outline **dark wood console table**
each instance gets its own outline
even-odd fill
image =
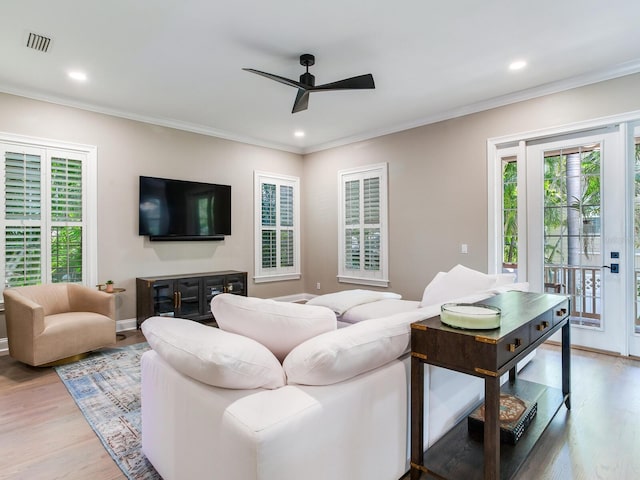
[[[468,330],[451,328],[442,323],[439,316],[411,324],[411,480],[432,478],[497,480],[512,478],[525,460],[544,431],[563,403],[570,409],[570,347],[569,298],[559,295],[518,292],[506,292],[479,303],[500,307],[502,314],[501,327],[491,330]],[[424,363],[484,378],[485,390],[485,421],[483,442],[471,437],[468,432],[466,417],[423,453],[424,417]],[[516,365],[553,334],[562,329],[562,390],[518,379]],[[532,401],[538,401],[537,413],[524,434],[515,445],[500,443],[499,404],[501,391]],[[509,379],[501,389],[500,378],[509,371]]]

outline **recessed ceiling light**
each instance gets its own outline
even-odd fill
[[[68,76],[72,79],[78,81],[85,81],[87,80],[87,76],[84,72],[76,71],[72,71],[68,73]]]
[[[513,71],[523,69],[527,64],[527,62],[523,60],[516,60],[518,61],[514,61],[509,65],[509,69]]]
[[[305,132],[300,130],[298,130],[294,132],[294,136],[300,138],[305,136]]]

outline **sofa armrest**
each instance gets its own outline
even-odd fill
[[[74,284],[68,284],[69,303],[72,311],[87,311],[101,314],[115,320],[115,296],[111,294],[80,285]]]

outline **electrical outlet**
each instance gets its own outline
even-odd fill
[[[468,254],[468,244],[461,244],[460,247],[460,253],[463,254]]]
[[[316,289],[319,290],[321,289],[321,285],[320,282],[317,282],[316,285]]]

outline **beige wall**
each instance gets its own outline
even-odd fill
[[[340,169],[369,164],[389,162],[390,290],[401,293],[405,298],[420,299],[425,286],[437,272],[461,263],[483,271],[487,270],[487,139],[522,132],[557,126],[640,109],[640,75],[633,75],[417,128],[305,156],[303,197],[308,208],[305,218],[305,291],[316,294],[316,283],[321,282],[321,293],[354,287],[337,283],[337,173]],[[459,254],[461,243],[469,244],[469,254]]]
[[[119,319],[135,318],[135,278],[139,276],[203,272],[230,269],[253,272],[253,173],[255,169],[297,176],[302,176],[302,159],[299,155],[181,131],[0,93],[0,131],[5,132],[98,146],[98,281],[110,279],[128,291],[117,296]],[[138,236],[138,175],[146,175],[227,184],[232,185],[232,235],[220,242],[149,242],[148,238]],[[302,280],[255,285],[249,280],[250,295],[266,297],[303,292]],[[6,336],[3,316],[0,320],[0,339]]]
[[[640,75],[633,75],[337,148],[302,156],[12,96],[0,93],[0,131],[98,146],[98,274],[101,281],[110,278],[128,291],[118,297],[118,318],[123,319],[135,317],[135,280],[136,276],[199,272],[226,269],[253,271],[253,171],[257,169],[301,177],[303,280],[249,286],[250,295],[268,297],[302,293],[323,293],[355,286],[337,283],[337,170],[381,162],[389,163],[390,289],[412,299],[419,299],[425,286],[437,272],[459,263],[481,270],[487,269],[486,142],[488,138],[560,125],[640,109]],[[150,175],[225,183],[233,186],[233,235],[222,242],[151,242],[137,235],[138,175]],[[469,245],[469,255],[458,254],[461,242]],[[6,337],[4,319],[0,317],[0,338]]]

